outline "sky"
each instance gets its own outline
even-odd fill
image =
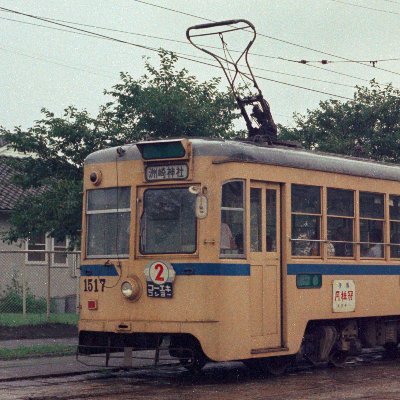
[[[289,126],[293,124],[293,113],[303,113],[318,107],[319,102],[333,98],[344,101],[353,97],[356,85],[364,86],[372,79],[384,84],[391,83],[400,89],[400,50],[398,45],[400,37],[400,0],[229,0],[204,0],[200,1],[166,0],[0,0],[0,7],[39,17],[63,20],[64,24],[130,42],[126,44],[73,32],[67,27],[59,26],[18,14],[0,10],[0,125],[8,129],[20,126],[25,129],[34,125],[34,121],[40,119],[43,106],[61,118],[65,108],[71,105],[87,110],[95,117],[100,106],[110,100],[103,92],[120,82],[120,71],[127,72],[136,79],[144,74],[144,56],[155,66],[159,66],[156,52],[135,45],[157,49],[161,47],[179,53],[192,60],[179,59],[178,68],[186,68],[201,81],[221,76],[221,90],[228,86],[221,69],[196,62],[215,63],[210,57],[187,43],[186,28],[213,20],[247,19],[257,29],[257,36],[249,56],[249,61],[257,78],[257,82],[270,106],[275,122]],[[243,50],[245,45],[244,37],[229,37],[225,34],[229,50]],[[378,60],[375,69],[369,62]],[[329,64],[322,64],[320,60],[328,60]],[[74,22],[91,26],[73,25]],[[220,42],[209,43],[220,47]]]

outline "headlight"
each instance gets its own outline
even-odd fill
[[[140,285],[137,281],[136,279],[125,280],[121,285],[121,291],[124,297],[130,300],[137,300],[140,296],[141,289]]]

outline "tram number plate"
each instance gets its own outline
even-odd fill
[[[168,298],[172,298],[173,296],[173,286],[172,282],[167,282],[164,284],[159,285],[152,282],[147,281],[147,296],[150,297]]]
[[[84,291],[87,292],[104,292],[105,285],[106,283],[106,279],[88,278],[89,279],[84,279],[83,284],[84,282]]]

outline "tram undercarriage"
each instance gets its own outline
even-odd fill
[[[369,348],[384,347],[388,356],[393,357],[397,355],[398,338],[400,337],[400,317],[395,316],[393,317],[369,318],[334,320],[316,321],[312,321],[308,324],[301,348],[300,355],[315,365],[318,365],[329,362],[336,366],[343,366],[349,356],[356,356],[361,354],[362,349]]]

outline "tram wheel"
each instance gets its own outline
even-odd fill
[[[202,355],[195,352],[193,356],[194,357],[186,358],[180,358],[180,364],[186,369],[193,374],[197,374],[201,372],[202,368],[205,366],[206,362],[206,358]]]
[[[331,354],[329,360],[331,364],[338,368],[344,368],[347,360],[348,358],[348,352],[342,351],[335,351],[335,352]]]

